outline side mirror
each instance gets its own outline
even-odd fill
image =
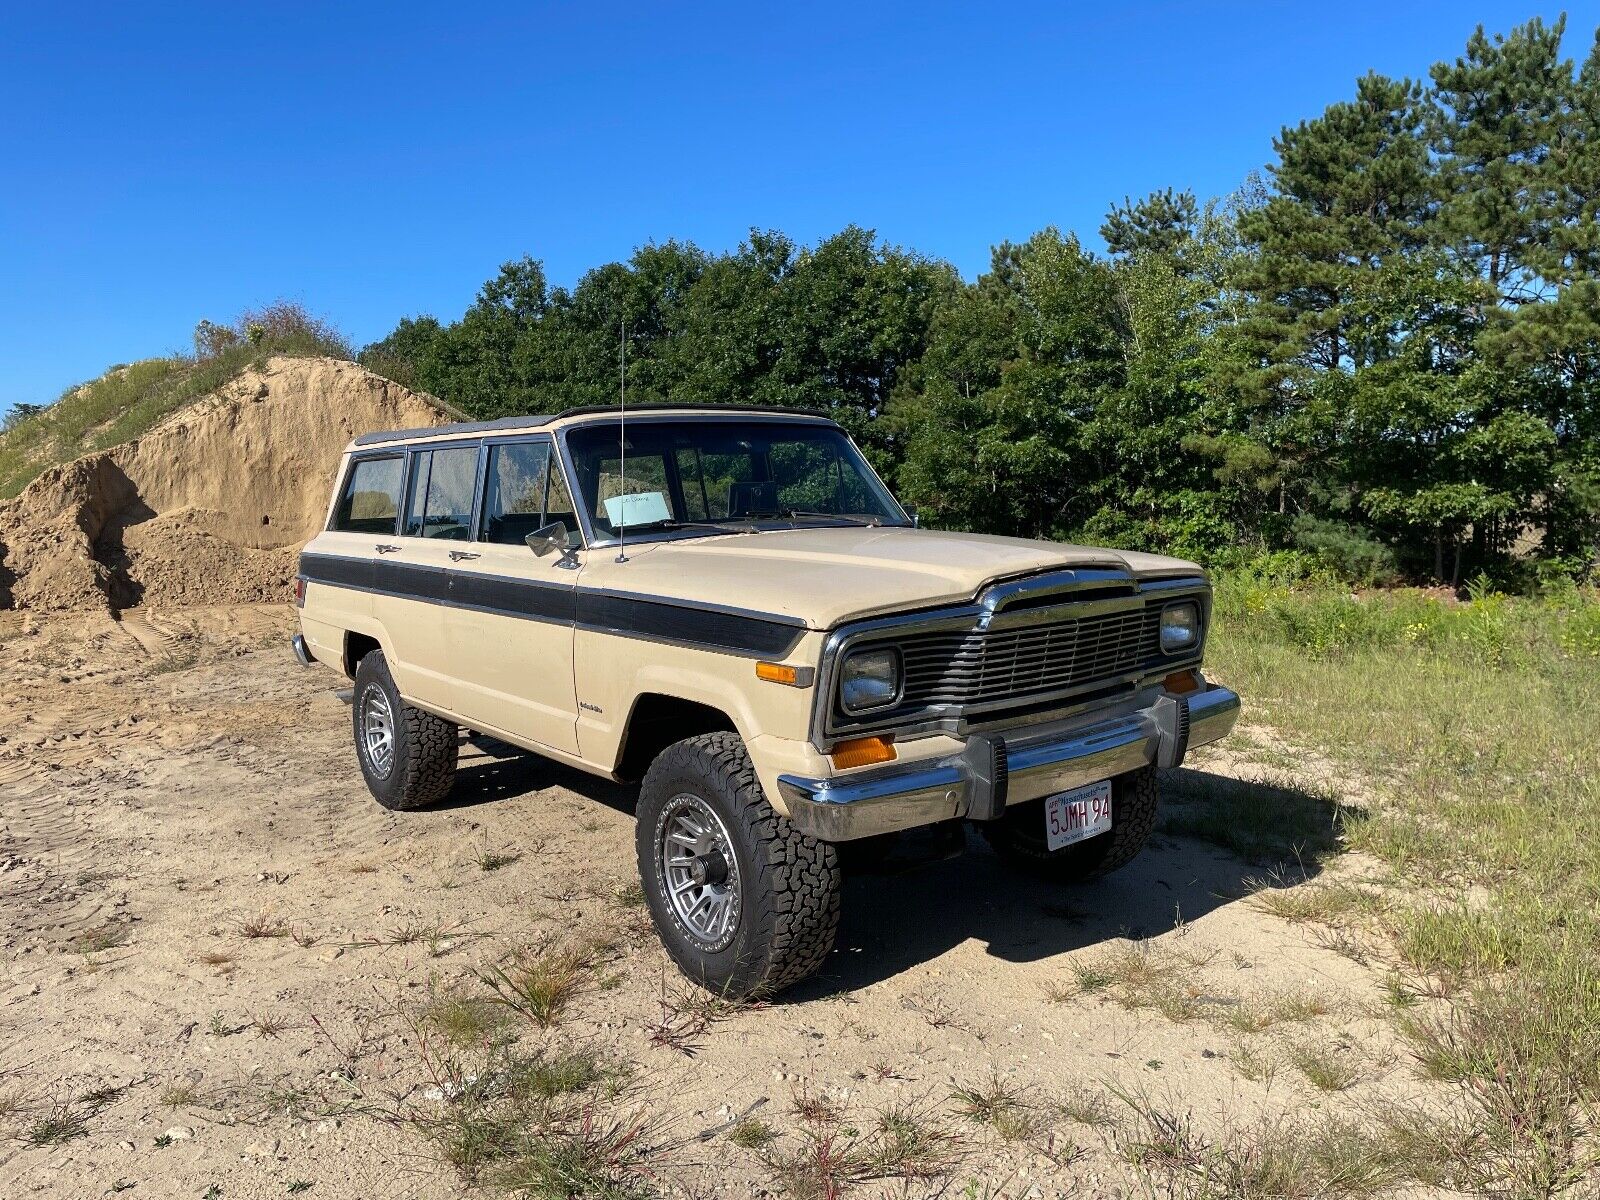
[[[537,557],[541,557],[558,550],[565,551],[568,547],[568,536],[566,526],[559,522],[555,522],[546,525],[526,535],[524,541]]]

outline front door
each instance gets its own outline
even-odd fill
[[[576,517],[549,438],[489,443],[483,453],[481,498],[474,542],[452,548],[448,645],[456,687],[455,711],[471,726],[533,748],[541,746],[576,754],[577,704],[573,674],[574,614],[579,557],[555,551],[537,557],[524,538],[547,523],[563,523],[573,546],[580,544]]]

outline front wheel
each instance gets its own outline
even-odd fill
[[[641,787],[637,813],[636,844],[639,870],[654,924],[668,952],[686,976],[720,995],[737,998],[772,994],[815,973],[832,950],[839,917],[840,873],[836,848],[800,833],[768,804],[742,741],[733,733],[718,732],[690,738],[666,748],[651,765]]]
[[[359,764],[370,792],[385,809],[416,810],[443,799],[453,786],[458,754],[458,731],[456,725],[405,703],[397,690],[382,652],[373,650],[362,658],[356,670],[352,701],[353,730]]]
[[[1048,850],[1042,799],[1009,806],[998,820],[977,823],[990,846],[1002,860],[1057,882],[1078,882],[1104,875],[1127,864],[1141,851],[1155,827],[1159,789],[1155,767],[1147,767],[1118,776],[1112,780],[1112,828],[1107,832],[1054,851]]]

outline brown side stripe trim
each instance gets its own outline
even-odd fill
[[[806,630],[802,622],[785,616],[674,604],[607,591],[372,559],[318,554],[301,554],[299,573],[310,582],[523,619],[568,624],[578,628],[752,657],[781,659],[789,654]]]

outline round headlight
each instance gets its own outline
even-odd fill
[[[845,712],[853,715],[891,706],[898,700],[901,687],[901,665],[898,651],[891,647],[856,650],[845,658],[840,672],[840,703]]]
[[[1160,648],[1163,653],[1173,654],[1196,646],[1199,634],[1199,613],[1196,605],[1189,603],[1171,606],[1162,611],[1160,630]]]

